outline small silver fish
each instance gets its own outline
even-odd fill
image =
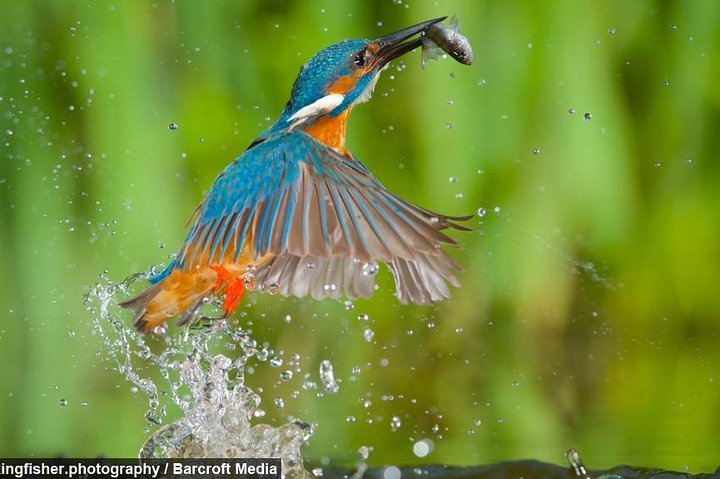
[[[436,59],[445,52],[457,61],[466,65],[470,65],[473,60],[473,54],[471,46],[467,38],[459,33],[459,22],[456,16],[452,16],[449,27],[441,23],[436,23],[427,28],[421,38],[422,46],[421,61],[421,65],[424,70],[428,61]]]

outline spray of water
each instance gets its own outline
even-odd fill
[[[226,320],[199,321],[199,326],[175,334],[158,337],[145,337],[137,334],[117,306],[118,301],[128,296],[132,284],[149,276],[150,272],[131,276],[119,283],[112,283],[104,273],[86,296],[86,304],[93,317],[95,331],[104,345],[108,355],[122,375],[148,397],[147,431],[153,433],[140,450],[140,458],[210,457],[223,458],[254,457],[280,457],[283,464],[283,476],[291,478],[306,477],[310,474],[304,470],[301,447],[312,434],[312,426],[298,420],[293,420],[278,427],[262,424],[252,424],[254,417],[258,415],[261,398],[245,384],[245,365],[252,356],[261,361],[274,361],[272,351],[266,348],[258,349],[256,342],[246,330],[229,326]],[[181,418],[166,424],[168,400],[181,411]],[[200,315],[218,307],[210,301]]]

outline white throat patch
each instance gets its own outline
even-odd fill
[[[389,65],[385,65],[381,70],[377,72],[363,92],[362,92],[354,103],[361,103],[366,102],[371,99],[374,89],[379,79],[381,74]]]
[[[300,124],[311,118],[329,113],[342,103],[344,99],[344,95],[335,93],[323,97],[308,105],[301,108],[292,115],[287,121],[292,123],[289,129],[291,130]]]

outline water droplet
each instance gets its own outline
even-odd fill
[[[373,330],[369,328],[368,328],[363,331],[363,335],[364,339],[368,342],[371,342],[373,339],[375,334]]]
[[[369,319],[369,315],[367,314],[360,314],[357,319],[360,321],[367,322]]]
[[[675,24],[673,23],[669,25],[670,30],[672,31],[676,31],[678,30],[678,26]]]
[[[572,115],[577,111],[573,108],[569,108],[568,111],[569,114]]]
[[[174,122],[172,122],[168,125],[168,129],[171,130],[177,130],[178,128],[178,124]]]
[[[512,387],[515,388],[519,387],[520,383],[517,381],[513,381],[512,383]]]
[[[401,472],[399,468],[395,466],[388,466],[383,469],[383,479],[400,479],[401,477]]]
[[[617,31],[615,27],[612,27],[608,29],[608,33],[611,35],[615,35]]]
[[[267,288],[267,292],[271,295],[275,295],[278,294],[280,288],[278,283],[271,283]]]
[[[88,407],[88,402],[84,401],[82,402],[81,403],[81,407]]]
[[[346,417],[346,422],[351,424],[356,422],[356,417],[351,415]]]
[[[285,404],[283,399],[280,397],[276,397],[273,402],[277,408],[284,408]]]
[[[333,394],[337,393],[339,390],[339,386],[336,381],[334,377],[333,367],[329,360],[323,360],[320,365],[319,372],[321,381],[326,392]]]
[[[493,209],[494,213],[500,213],[501,209],[499,206],[495,206]]]
[[[315,477],[322,477],[323,475],[323,469],[318,467],[312,470],[312,475]]]
[[[447,124],[446,122],[446,126],[445,124],[446,129],[451,129],[452,127],[452,125],[449,121]]]
[[[344,306],[346,311],[350,311],[351,310],[355,307],[353,302],[349,300],[345,300],[347,301],[344,301]]]
[[[358,450],[358,458],[362,461],[366,461],[369,457],[370,452],[370,448],[366,446],[361,446]]]
[[[432,440],[428,439],[423,439],[418,441],[413,444],[413,452],[415,456],[422,458],[427,456],[434,448],[434,444]]]
[[[244,278],[245,288],[248,290],[254,290],[256,286],[256,281],[255,276],[253,273],[249,272],[245,274]]]
[[[574,471],[574,476],[581,478],[589,477],[589,476],[581,460],[579,453],[574,448],[567,451],[565,455],[566,459]]]
[[[588,112],[586,112],[585,114],[584,112],[583,119],[586,121],[590,121],[592,118],[592,114]]]
[[[269,362],[272,367],[278,367],[282,366],[283,362],[282,358],[275,356],[276,357],[272,357]]]
[[[485,216],[487,212],[486,208],[482,207],[480,208],[478,208],[477,213],[478,216],[483,217]]]
[[[457,178],[453,176],[449,177],[449,182],[451,183],[455,183],[457,182]]]
[[[540,153],[540,149],[538,148],[533,148],[532,150],[532,154],[535,155],[539,155]]]
[[[397,431],[401,426],[402,425],[401,420],[398,416],[393,416],[391,419],[390,423],[391,429],[393,432]]]
[[[293,375],[293,371],[291,370],[284,370],[280,375],[281,380],[286,381],[288,381],[292,379]]]
[[[64,407],[68,405],[68,401],[65,399],[60,399],[58,402],[59,405]]]
[[[334,291],[338,288],[337,287],[336,285],[331,283],[332,284],[325,284],[322,288],[326,291]]]
[[[375,276],[379,269],[378,264],[376,261],[371,261],[369,262],[364,264],[362,268],[362,274],[365,276]]]
[[[669,87],[670,85],[670,81],[668,80],[664,80],[663,82],[663,86],[665,87]]]
[[[261,361],[266,361],[270,355],[271,351],[267,346],[263,346],[263,348],[258,351],[256,357]]]

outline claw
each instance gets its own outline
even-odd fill
[[[223,302],[222,307],[225,312],[225,317],[229,316],[237,307],[245,292],[245,285],[244,278],[236,278],[221,265],[211,265],[210,268],[217,273],[217,279],[214,288],[214,293],[218,293],[220,290],[223,283],[225,283],[225,298]]]
[[[216,272],[217,278],[213,288],[213,293],[218,293],[220,290],[223,282],[229,284],[235,279],[223,266],[219,265],[210,265],[209,268]]]

